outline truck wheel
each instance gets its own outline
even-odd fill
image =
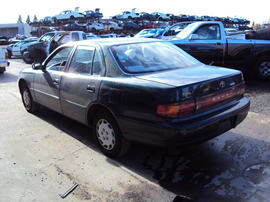
[[[9,60],[12,56],[12,52],[9,50],[7,50],[8,54],[8,55]]]
[[[43,52],[39,52],[38,56],[35,57],[34,60],[35,63],[40,63],[41,64],[46,58],[46,54]]]
[[[100,149],[106,156],[111,157],[118,157],[122,156],[129,150],[130,146],[130,142],[125,139],[121,133],[121,131],[118,125],[112,115],[107,112],[108,111],[102,110],[98,112],[97,113],[97,114],[93,121],[93,133],[98,145]]]
[[[37,102],[34,102],[28,87],[26,83],[23,83],[21,86],[20,90],[21,90],[22,101],[26,110],[31,113],[33,113],[37,111],[38,111],[39,107],[39,104],[35,103]]]
[[[255,77],[256,75],[256,79],[261,80],[263,80],[270,79],[270,56],[264,56],[260,58],[257,62],[254,67],[254,72],[253,70]]]
[[[35,61],[32,59],[28,58],[28,55],[27,57],[24,51],[22,54],[22,58],[25,63],[27,64],[31,64]]]
[[[53,17],[52,19],[53,23],[58,23],[58,21],[56,17]]]

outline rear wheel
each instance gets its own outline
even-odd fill
[[[39,107],[39,104],[35,103],[37,102],[34,102],[28,87],[26,83],[23,83],[21,86],[21,91],[22,101],[26,110],[31,113],[33,113],[37,111],[38,111]]]
[[[11,58],[12,56],[12,52],[9,50],[7,50],[8,54],[8,58]]]
[[[262,80],[270,79],[270,56],[264,56],[260,58],[257,62],[254,67],[254,71],[253,71],[256,76],[257,79]]]
[[[100,110],[102,111],[98,112],[93,122],[93,133],[100,149],[103,153],[109,157],[118,157],[122,156],[129,150],[130,146],[130,142],[125,139],[121,133],[121,131],[118,125],[112,115],[105,110]]]

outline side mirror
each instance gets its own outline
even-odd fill
[[[198,34],[192,34],[191,36],[190,34],[189,40],[198,40],[199,38]]]
[[[45,68],[44,69],[41,63],[34,63],[36,62],[32,63],[32,69],[37,70],[43,70],[44,72]]]

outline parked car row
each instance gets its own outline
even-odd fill
[[[241,24],[246,25],[250,23],[248,20],[240,18],[223,17],[211,16],[203,15],[205,16],[189,15],[183,14],[175,15],[170,13],[154,12],[150,13],[146,12],[136,12],[135,8],[130,11],[124,11],[120,13],[110,17],[111,20],[137,20],[160,21],[173,21],[173,23],[177,22],[192,21],[221,21],[228,24],[232,23],[233,24]],[[99,20],[103,18],[103,13],[101,13],[99,8],[95,9],[95,11],[91,10],[87,10],[82,12],[78,12],[78,8],[75,8],[75,11],[69,10],[62,11],[58,14],[51,17],[47,16],[39,21],[45,25],[57,24],[61,23],[63,24],[71,22],[69,21],[80,20],[85,22],[90,21]]]

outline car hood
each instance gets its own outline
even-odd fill
[[[205,82],[207,81],[214,80],[235,75],[240,74],[240,71],[232,69],[205,65],[200,65],[198,66],[181,69],[174,70],[163,72],[158,72],[153,74],[138,76],[136,76],[136,78],[145,80],[155,82],[166,84],[168,85],[177,87],[178,86],[184,86],[192,84]]]

